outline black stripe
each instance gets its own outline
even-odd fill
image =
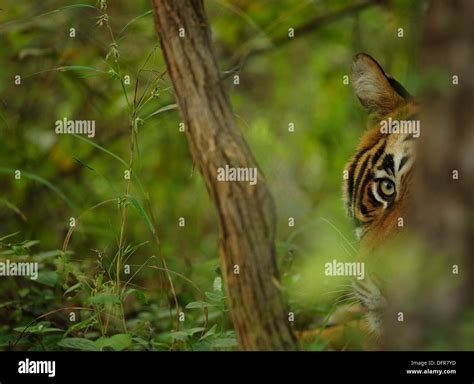
[[[365,160],[362,165],[358,175],[357,176],[355,183],[353,192],[353,196],[356,196],[359,189],[359,186],[367,168],[368,163],[371,156],[372,155],[368,154]],[[352,202],[353,200],[353,204],[352,204],[354,207],[355,199],[351,199]]]
[[[354,173],[360,159],[370,148],[364,148],[356,154],[353,161],[350,166],[349,170],[349,174],[347,182],[348,188],[348,192],[349,196],[348,201],[348,205],[352,204],[353,195],[354,189]]]
[[[376,207],[380,207],[382,204],[381,202],[376,199],[371,189],[369,189],[368,192],[368,196],[371,203]]]
[[[365,214],[362,210],[362,207],[366,208],[364,204],[363,203],[363,197],[365,189],[368,183],[374,178],[374,173],[369,170],[368,169],[367,174],[362,183],[359,189],[359,202],[360,212],[365,216],[367,213],[367,209],[365,209]]]
[[[379,170],[384,169],[387,173],[391,173],[394,177],[395,175],[394,162],[393,155],[389,154],[387,154],[384,159],[381,166],[382,167],[378,167]]]
[[[386,147],[386,141],[384,140],[376,152],[372,160],[372,166],[376,166],[375,165],[380,158],[384,152]]]
[[[361,202],[359,206],[360,208],[360,212],[361,212],[363,216],[366,216],[368,212],[368,210],[366,206]]]
[[[409,159],[409,156],[405,156],[401,159],[400,164],[398,168],[398,172],[400,172],[400,171]]]

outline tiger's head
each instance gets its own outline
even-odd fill
[[[354,155],[345,167],[344,198],[348,214],[355,220],[357,236],[360,240],[363,252],[371,251],[404,226],[404,215],[409,201],[411,172],[415,156],[414,149],[415,139],[419,133],[419,124],[417,128],[418,105],[398,82],[385,73],[381,66],[372,58],[365,54],[358,54],[353,59],[351,80],[355,93],[370,115],[368,128],[363,135]]]
[[[370,115],[368,127],[362,136],[355,154],[346,165],[344,175],[344,198],[348,214],[354,219],[356,226],[356,233],[360,241],[360,251],[362,260],[369,261],[370,256],[403,228],[409,202],[412,171],[415,158],[415,142],[420,133],[418,120],[419,106],[399,83],[388,75],[374,59],[365,54],[358,54],[353,59],[351,81],[356,95]],[[352,285],[355,296],[367,311],[366,318],[369,330],[376,334],[380,334],[387,302],[382,291],[382,285],[371,276],[367,274],[364,280],[355,280]]]

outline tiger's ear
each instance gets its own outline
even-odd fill
[[[410,97],[408,93],[400,84],[385,73],[382,68],[373,58],[366,54],[360,53],[354,57],[352,65],[351,81],[356,94],[363,106],[367,108],[370,113],[379,116],[385,116],[395,109],[405,98]]]

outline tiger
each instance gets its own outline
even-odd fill
[[[355,233],[359,243],[359,261],[369,264],[386,242],[397,237],[404,227],[399,225],[404,219],[408,209],[410,198],[410,186],[412,182],[416,148],[415,144],[417,136],[413,131],[394,130],[390,133],[381,129],[389,121],[417,121],[420,110],[419,104],[400,83],[385,72],[379,63],[368,54],[360,53],[353,57],[350,78],[353,90],[362,105],[369,113],[368,126],[362,135],[355,152],[346,165],[343,172],[343,200],[348,216],[355,222]],[[387,302],[381,284],[377,277],[367,273],[363,280],[353,279],[351,297],[355,299],[355,303],[340,306],[330,318],[328,326],[319,332],[318,337],[333,345],[344,345],[348,327],[356,328],[369,338],[381,336]]]
[[[345,167],[343,194],[347,213],[355,221],[357,237],[360,241],[361,252],[365,254],[373,250],[399,228],[398,219],[404,217],[409,199],[412,170],[415,157],[415,135],[411,132],[383,133],[381,127],[383,121],[414,121],[418,119],[419,105],[400,83],[385,73],[381,66],[369,55],[361,53],[354,57],[352,65],[351,82],[357,97],[370,114],[369,127],[362,136],[356,151]]]
[[[416,154],[416,140],[420,132],[414,129],[420,112],[420,105],[399,82],[386,73],[378,62],[366,53],[359,53],[353,57],[351,72],[351,83],[356,96],[369,114],[368,127],[361,137],[355,153],[344,168],[343,197],[347,213],[355,224],[355,232],[359,242],[360,261],[370,263],[374,254],[387,242],[395,238],[401,233],[410,202],[410,193]],[[380,335],[387,301],[379,284],[370,275],[362,280],[353,280],[352,286],[355,297],[366,311],[365,320],[369,333]],[[387,130],[388,122],[402,122],[397,129]],[[405,122],[413,122],[412,126]],[[400,129],[400,125],[406,129]]]

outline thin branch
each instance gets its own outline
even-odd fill
[[[284,45],[299,37],[304,36],[324,26],[347,17],[355,15],[369,7],[388,4],[389,0],[368,0],[359,4],[353,5],[341,10],[326,15],[315,17],[299,27],[295,28],[293,38],[289,38],[287,34],[279,36],[273,39],[270,44],[261,47],[251,48],[234,60],[230,70],[226,71],[223,77],[225,79],[238,72],[243,68],[249,58],[266,52],[276,47],[279,47]]]

